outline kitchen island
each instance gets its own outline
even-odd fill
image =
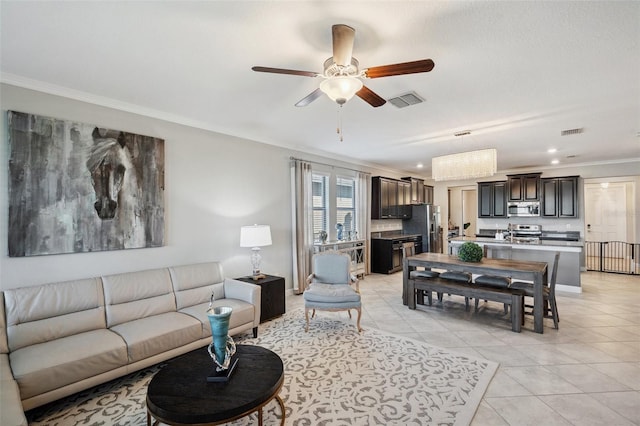
[[[375,232],[371,234],[371,271],[377,273],[390,274],[402,270],[403,248],[403,244],[408,243],[414,243],[416,248],[416,253],[422,253],[422,236],[419,234],[403,233],[402,231],[388,231],[384,232]]]
[[[533,242],[513,242],[508,239],[500,240],[494,238],[474,237],[461,236],[449,239],[449,254],[455,254],[461,245],[465,242],[474,242],[481,246],[488,244],[508,245],[512,247],[512,259],[517,260],[542,261],[549,263],[551,268],[555,252],[561,252],[559,260],[558,273],[556,283],[556,290],[578,293],[582,292],[580,277],[580,260],[584,245],[584,241],[565,241],[545,240]]]

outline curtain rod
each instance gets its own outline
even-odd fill
[[[303,161],[314,164],[326,166],[334,168],[339,168],[345,170],[353,171],[370,175],[372,174],[369,172],[364,171],[356,169],[345,167],[329,164],[316,161],[308,160],[303,159],[290,156],[290,160]]]

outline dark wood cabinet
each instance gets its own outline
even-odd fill
[[[497,181],[495,182],[486,182],[478,183],[478,217],[482,218],[499,217],[506,217],[507,215],[506,205],[507,193],[507,181]]]
[[[411,183],[406,181],[399,180],[383,177],[372,177],[372,199],[371,219],[407,219],[411,217]]]
[[[397,198],[397,185],[396,181],[382,177],[372,177],[372,204],[371,219],[385,219],[395,217]]]
[[[410,242],[414,242],[416,249],[416,254],[422,253],[422,236],[414,236],[400,237],[396,239],[374,238],[371,241],[371,272],[377,273],[390,274],[402,270],[403,251],[402,247],[403,243]]]
[[[258,285],[261,287],[261,312],[260,321],[261,323],[282,315],[285,313],[285,279],[281,277],[269,275],[266,275],[265,278],[254,280],[251,276],[236,278],[237,280]]]
[[[578,199],[577,195],[578,189],[578,176],[571,176],[569,177],[549,178],[541,179],[542,204],[541,209],[541,217],[549,217],[574,218],[578,217]]]
[[[424,185],[424,203],[427,204],[433,204],[434,202],[434,190],[433,186],[428,185]]]
[[[403,177],[402,180],[410,182],[410,193],[411,191],[410,200],[410,204],[422,204],[426,202],[424,197],[425,193],[424,188],[424,180],[422,179],[410,177]]]
[[[541,173],[530,173],[532,174],[508,175],[508,201],[540,201],[540,177]]]
[[[412,202],[411,183],[404,181],[397,181],[398,189],[397,217],[403,219],[407,219],[411,218],[412,211],[411,207],[413,203]]]

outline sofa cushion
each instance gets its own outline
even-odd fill
[[[119,335],[105,329],[76,334],[50,341],[25,347],[12,352],[9,356],[14,376],[19,385],[22,399],[26,399],[43,393],[122,366],[127,365],[127,352],[125,343]]]
[[[8,348],[12,351],[31,345],[45,342],[93,330],[106,328],[104,306],[104,297],[100,278],[72,281],[7,290],[4,293],[6,314]]]
[[[191,316],[176,312],[168,312],[118,324],[110,328],[110,329],[121,336],[125,341],[128,349],[128,361],[132,363],[193,342],[202,337],[202,323]]]
[[[216,300],[225,298],[224,288],[222,284],[224,280],[222,265],[218,262],[209,262],[190,265],[177,266],[169,268],[172,283],[175,294],[177,310],[207,302],[208,303],[213,291]]]
[[[103,277],[104,290],[106,309],[107,327],[111,328],[116,325],[177,310],[168,268],[158,269],[112,275]]]
[[[27,426],[27,421],[22,408],[20,393],[17,383],[13,378],[9,363],[9,358],[7,354],[0,354],[0,425],[7,426]]]
[[[213,307],[228,306],[233,309],[229,323],[229,331],[233,329],[254,321],[254,305],[248,303],[237,299],[223,299],[219,300],[214,300]],[[199,320],[202,324],[202,331],[201,338],[211,337],[211,329],[209,320],[206,312],[209,306],[209,302],[184,308],[179,312],[187,314]]]

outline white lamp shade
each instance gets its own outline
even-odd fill
[[[339,103],[343,103],[351,99],[363,86],[363,84],[360,79],[354,77],[342,76],[332,77],[325,80],[320,84],[320,89],[334,101]]]
[[[250,226],[241,226],[240,245],[242,247],[254,247],[267,246],[272,244],[270,229],[270,225],[254,225]]]

